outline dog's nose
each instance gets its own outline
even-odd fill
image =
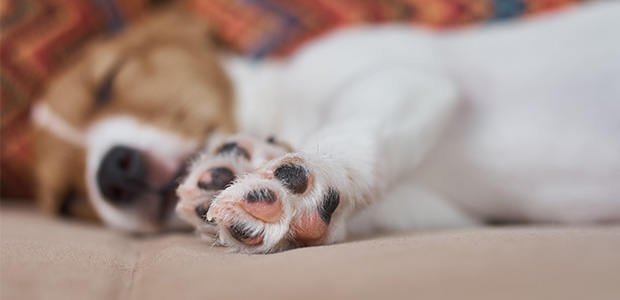
[[[100,165],[97,175],[97,182],[104,197],[110,202],[121,205],[131,203],[132,199],[136,199],[138,195],[148,189],[146,182],[146,170],[144,158],[140,152],[134,149],[123,146],[116,146],[108,151]]]

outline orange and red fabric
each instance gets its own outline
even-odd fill
[[[1,147],[0,152],[0,169],[1,197],[24,198],[33,196],[31,175],[32,161],[31,157],[32,137],[29,121],[29,110],[32,103],[40,93],[44,83],[60,69],[64,62],[92,37],[103,32],[113,32],[119,30],[127,21],[145,15],[149,1],[143,0],[0,0],[0,111],[1,115],[0,132]]]

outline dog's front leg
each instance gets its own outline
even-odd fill
[[[334,95],[326,106],[318,109],[322,113],[317,115],[323,122],[298,150],[268,162],[253,173],[244,175],[216,198],[210,208],[207,219],[216,222],[220,230],[219,239],[225,245],[242,252],[264,253],[304,246],[334,243],[346,237],[345,220],[357,209],[371,202],[380,200],[384,191],[389,188],[391,183],[416,166],[431,147],[454,110],[456,99],[456,91],[450,79],[438,72],[423,72],[407,67],[389,67],[361,77],[343,87],[342,91]]]

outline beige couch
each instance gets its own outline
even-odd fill
[[[207,245],[191,234],[179,233],[146,237],[131,237],[93,225],[65,220],[55,220],[36,215],[32,210],[3,205],[1,215],[1,300],[26,299],[150,299],[434,299],[620,299],[620,226],[592,227],[502,227],[427,233],[413,233],[362,239],[336,245],[300,249],[272,255],[243,255],[227,253],[225,249]]]

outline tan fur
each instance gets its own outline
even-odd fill
[[[115,37],[98,41],[89,46],[74,64],[53,81],[42,98],[56,115],[79,130],[86,130],[96,121],[112,115],[130,115],[143,122],[201,143],[214,131],[229,133],[234,132],[232,90],[229,82],[217,61],[214,46],[210,39],[207,26],[199,20],[193,18],[178,7],[163,13],[159,13]],[[51,214],[58,213],[64,197],[72,189],[76,190],[82,199],[86,198],[84,179],[85,157],[84,149],[68,143],[51,133],[48,128],[38,128],[36,139],[36,175],[38,183],[38,197],[41,209]],[[95,96],[104,79],[115,71],[112,94],[108,104],[96,105]],[[90,218],[95,215],[87,203],[78,204],[72,213]]]

